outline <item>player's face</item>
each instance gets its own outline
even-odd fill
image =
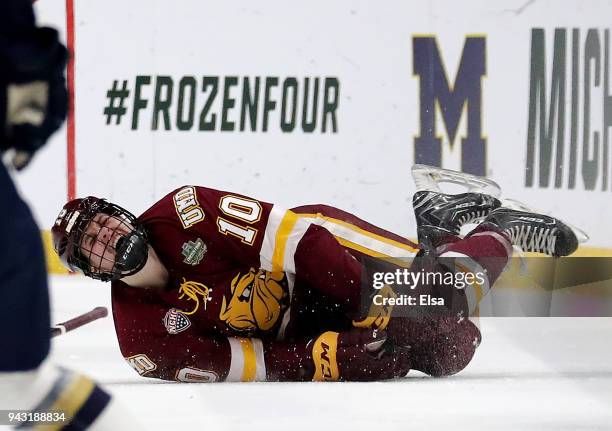
[[[81,252],[89,261],[92,272],[110,272],[113,268],[115,264],[116,248],[118,240],[122,237],[127,235],[133,230],[132,226],[120,218],[101,213],[97,213],[86,228],[79,244]]]

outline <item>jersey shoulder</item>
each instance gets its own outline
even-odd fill
[[[202,221],[206,218],[206,213],[210,211],[210,200],[219,192],[215,190],[193,185],[185,185],[175,189],[156,202],[139,217],[139,220],[146,225],[153,223],[167,222],[172,223],[178,222],[185,230]]]

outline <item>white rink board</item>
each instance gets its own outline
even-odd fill
[[[414,236],[415,230],[410,201],[414,190],[409,171],[415,160],[415,137],[420,135],[421,101],[412,38],[427,35],[435,37],[448,81],[454,83],[467,36],[485,39],[485,75],[481,77],[481,135],[486,141],[486,173],[502,185],[506,196],[518,198],[572,222],[591,233],[591,246],[611,246],[612,228],[604,216],[612,210],[611,187],[601,191],[606,147],[602,142],[606,37],[612,5],[609,1],[438,1],[416,2],[313,1],[290,5],[283,1],[237,2],[134,0],[128,2],[111,0],[75,2],[76,75],[75,79],[77,195],[99,194],[140,212],[173,188],[186,183],[239,192],[286,206],[310,203],[330,203],[403,235]],[[533,28],[545,29],[546,117],[550,109],[554,28],[566,29],[565,138],[562,188],[525,187],[529,101],[531,41]],[[198,131],[198,117],[211,93],[202,91],[202,76],[249,78],[278,77],[279,85],[270,89],[270,98],[278,103],[269,115],[268,131],[262,131],[263,103],[260,99],[257,131],[220,131],[223,91],[221,83],[209,113],[217,114],[216,131]],[[321,96],[319,102],[319,123],[312,134],[303,131],[299,123],[291,133],[280,130],[281,86],[287,77],[295,77],[302,92],[304,77],[338,79],[337,133],[321,132]],[[50,226],[65,197],[65,135],[61,133],[20,182],[43,226]],[[578,29],[578,103],[575,189],[568,189],[572,94],[572,29]],[[170,76],[174,84],[170,110],[171,130],[151,130],[156,76]],[[436,113],[436,135],[442,139],[442,166],[460,169],[461,139],[467,136],[468,113],[462,113],[452,149],[443,117]],[[196,78],[195,123],[189,130],[177,130],[178,81],[186,75]],[[115,80],[128,82],[127,112],[120,125],[107,124],[103,112],[107,104],[106,94]],[[589,145],[586,158],[598,153],[595,190],[585,190],[582,165],[585,123],[585,87],[590,90]],[[151,84],[141,89],[148,106],[139,111],[138,130],[131,130],[135,77],[152,76]],[[64,27],[63,1],[39,0],[40,20]],[[240,122],[242,85],[230,86],[228,96],[237,106],[227,111],[227,121]],[[593,29],[599,52],[597,59],[584,60],[588,29]],[[584,66],[592,65],[587,86]],[[599,132],[597,151],[592,135]],[[612,177],[612,168],[608,168],[608,184]],[[47,187],[39,186],[42,177]]]

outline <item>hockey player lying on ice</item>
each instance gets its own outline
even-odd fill
[[[421,247],[392,232],[385,231],[337,208],[321,205],[304,206],[288,210],[238,194],[187,185],[171,192],[137,218],[124,209],[95,197],[72,200],[63,207],[52,229],[56,251],[67,267],[103,281],[112,281],[112,305],[117,336],[122,354],[140,375],[178,381],[241,381],[378,380],[404,376],[412,368],[434,376],[456,374],[469,363],[480,340],[480,330],[465,316],[476,307],[476,301],[499,276],[515,244],[524,250],[556,256],[570,255],[577,247],[577,238],[568,226],[553,218],[500,207],[498,186],[494,182],[465,174],[417,165],[413,170],[418,189],[413,200]],[[485,269],[488,279],[477,294],[449,287],[437,294],[454,299],[451,312],[444,316],[417,318],[392,318],[361,307],[362,271],[370,256],[415,256],[425,245],[434,260],[448,256],[463,259],[463,267]],[[468,193],[450,196],[435,190],[437,180],[463,183],[469,187]],[[480,217],[485,219],[463,239],[458,237],[460,226]],[[416,257],[412,269],[424,259]],[[432,286],[419,286],[425,293]]]

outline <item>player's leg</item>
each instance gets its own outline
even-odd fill
[[[466,316],[475,311],[480,301],[501,273],[512,253],[512,245],[518,245],[526,251],[542,252],[554,256],[568,255],[576,249],[577,239],[570,228],[554,218],[526,212],[499,208],[499,202],[478,193],[468,193],[457,195],[444,195],[435,190],[429,190],[415,196],[415,211],[420,237],[425,237],[430,253],[414,263],[432,272],[478,274],[482,276],[478,283],[463,284],[463,289],[434,285],[418,286],[425,292],[445,297],[448,315],[441,317],[424,316],[410,319],[393,319],[389,326],[389,330],[397,341],[410,346],[414,368],[435,376],[452,374],[462,370],[470,361],[480,341],[480,331]],[[462,225],[484,215],[484,221],[463,239],[457,236]],[[473,181],[477,186],[480,180],[458,173],[452,173],[453,182],[460,183]],[[484,203],[484,208],[479,212],[478,203]],[[437,171],[442,177],[446,173]],[[481,185],[487,186],[487,179]],[[432,225],[438,223],[438,227]]]
[[[486,295],[505,267],[507,261],[512,253],[512,245],[517,246],[524,251],[541,253],[556,257],[569,255],[577,249],[578,239],[572,228],[556,218],[540,214],[503,208],[498,208],[490,213],[482,223],[461,240],[446,244],[438,249],[438,262],[443,266],[455,272],[484,274],[483,283],[475,283],[464,288],[470,315],[476,309],[482,297]]]
[[[419,251],[419,246],[406,238],[377,226],[341,209],[326,205],[307,205],[290,209],[301,218],[306,221],[323,227],[332,233],[338,241],[342,245],[358,258],[363,255],[375,257],[412,257]]]
[[[0,341],[0,351],[9,353],[0,355],[0,372],[28,370],[36,368],[48,354],[50,330],[49,307],[45,263],[42,244],[39,231],[29,209],[19,196],[3,164],[0,163],[0,236],[2,243],[0,250],[0,327],[4,329]]]
[[[363,220],[350,213],[337,208],[325,205],[310,205],[291,209],[305,220],[324,228],[333,234],[338,243],[346,249],[350,254],[361,262],[364,273],[361,285],[353,287],[359,290],[356,301],[347,313],[348,322],[358,327],[384,329],[389,319],[389,309],[375,305],[368,298],[377,293],[368,282],[371,278],[369,274],[377,272],[393,271],[399,267],[410,265],[410,261],[419,251],[418,246],[406,238],[381,228]],[[335,310],[346,309],[340,301],[334,308]],[[306,309],[313,309],[309,304]]]
[[[46,415],[40,422],[36,420],[37,416],[32,416],[31,420],[23,424],[28,429],[37,425],[50,425],[52,429],[97,430],[139,429],[135,422],[116,400],[87,376],[65,369],[54,366],[46,361],[33,370],[13,372],[0,372],[0,405],[4,411],[42,413]]]
[[[465,284],[462,289],[457,289],[454,284],[422,283],[413,287],[409,295],[418,298],[425,296],[444,299],[444,306],[416,306],[409,309],[410,317],[396,311],[387,328],[388,336],[396,343],[410,350],[412,368],[433,376],[447,376],[457,373],[465,368],[472,359],[481,340],[479,328],[468,317],[476,308],[478,303],[504,268],[512,251],[509,239],[499,229],[492,227],[489,230],[475,233],[474,237],[461,239],[451,231],[428,238],[435,240],[428,244],[430,252],[422,254],[415,258],[411,267],[411,271],[435,276],[461,272],[483,276],[482,283]],[[453,206],[451,194],[445,200]],[[465,194],[458,199],[466,199]]]
[[[573,230],[557,219],[537,214],[500,208],[492,211],[484,221],[464,238],[456,241],[446,243],[438,249],[439,255],[435,263],[441,272],[450,271],[456,273],[483,275],[481,283],[464,284],[462,289],[451,288],[444,291],[444,286],[434,286],[435,294],[446,295],[449,315],[442,317],[424,317],[416,319],[395,319],[390,325],[390,329],[400,341],[410,345],[414,368],[435,376],[454,374],[463,369],[470,361],[480,341],[480,331],[466,316],[473,314],[482,298],[486,295],[502,271],[512,252],[512,245],[517,245],[526,251],[543,253],[553,256],[563,256],[575,252],[578,242]]]
[[[501,193],[500,187],[491,180],[465,173],[416,164],[411,171],[418,191],[413,196],[413,204],[420,242],[427,256],[422,262],[416,262],[416,266],[425,265],[429,271],[447,272],[449,265],[455,271],[455,262],[458,271],[486,274],[484,282],[469,286],[459,295],[451,289],[437,289],[437,293],[444,296],[453,313],[463,310],[465,299],[469,301],[469,311],[464,309],[464,314],[474,311],[478,302],[488,291],[491,283],[497,278],[505,266],[512,251],[509,240],[500,230],[493,227],[486,232],[477,233],[474,238],[461,239],[458,235],[465,224],[472,223],[486,217],[502,204],[497,198]],[[440,186],[446,183],[462,186],[466,193],[454,194],[443,194]],[[430,262],[442,254],[447,253],[434,263]]]
[[[432,284],[424,284],[418,288],[424,293],[444,297],[450,315],[454,315],[460,312],[465,316],[476,308],[478,302],[488,291],[490,285],[499,275],[505,266],[512,250],[509,238],[499,229],[492,226],[486,231],[475,233],[475,237],[462,239],[459,235],[462,227],[467,224],[473,223],[486,217],[502,204],[497,198],[501,193],[500,187],[491,180],[460,172],[422,165],[414,165],[412,173],[417,189],[413,199],[413,204],[420,244],[423,248],[420,259],[416,259],[412,270],[436,273],[448,273],[449,271],[479,274],[486,278],[483,282],[467,286],[464,291],[458,292],[451,287]],[[447,194],[442,192],[441,186],[447,183],[462,187],[465,192],[458,194]],[[469,303],[469,311],[466,307],[466,298]],[[422,309],[424,314],[429,310]]]
[[[469,174],[416,164],[412,172],[417,188],[413,201],[419,239],[425,242],[424,247],[436,259],[441,271],[451,270],[456,273],[481,274],[482,282],[465,286],[464,293],[468,303],[468,313],[473,312],[501,273],[512,253],[512,245],[516,245],[527,251],[541,252],[553,256],[562,256],[572,253],[577,247],[577,239],[571,228],[554,218],[528,212],[501,208],[498,199],[501,190],[495,182]],[[467,193],[451,195],[441,193],[440,184],[449,183],[465,186]],[[479,219],[485,220],[462,240],[457,236],[462,226]],[[452,294],[451,290],[441,293]],[[456,300],[454,310],[458,309]]]
[[[499,274],[511,252],[511,247],[507,237],[499,232],[479,235],[480,249],[473,248],[475,239],[463,240],[458,236],[463,225],[485,217],[501,205],[498,198],[501,191],[497,184],[489,180],[462,173],[417,164],[411,171],[417,188],[413,201],[419,241],[423,251],[413,264],[412,270],[430,273],[444,273],[450,270],[443,265],[445,260],[451,262],[454,271],[454,259],[448,258],[437,260],[438,253],[470,252],[464,256],[463,270],[478,272],[482,265],[493,271],[495,277]],[[472,302],[472,311],[487,286],[474,286],[460,292],[452,288],[425,283],[415,288],[422,294],[445,298],[446,316],[429,316],[427,307],[416,307],[419,316],[409,318],[395,317],[389,324],[389,334],[398,344],[410,347],[414,368],[434,376],[454,374],[468,365],[480,340],[480,330],[468,319],[457,317],[457,313],[468,315],[467,302]],[[440,185],[444,183],[463,186],[467,192],[459,194],[443,194]],[[483,253],[474,257],[476,249]],[[479,257],[490,257],[486,262]]]

